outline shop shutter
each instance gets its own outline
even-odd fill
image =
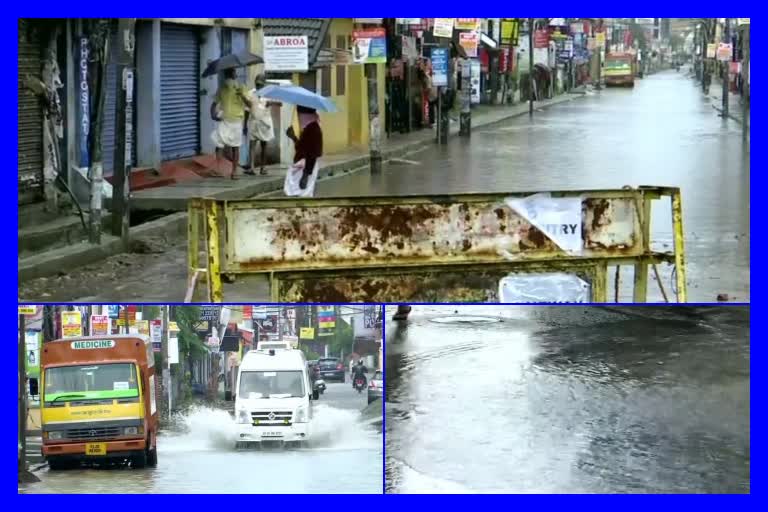
[[[109,58],[107,68],[107,93],[105,101],[105,110],[102,129],[102,144],[103,166],[105,175],[112,175],[114,168],[114,153],[117,142],[115,126],[116,120],[117,97],[118,97],[116,88],[118,79],[117,74],[117,59],[119,39],[116,27],[112,31],[110,42],[109,51]],[[134,116],[131,161],[131,165],[136,165],[136,124]],[[134,102],[136,97],[134,84]],[[136,111],[134,103],[134,115]]]
[[[42,199],[43,195],[43,113],[38,100],[34,94],[23,86],[23,79],[27,74],[40,78],[42,66],[42,52],[39,37],[39,32],[29,30],[27,23],[21,19],[19,23],[18,52],[18,194],[20,205]]]
[[[189,157],[198,154],[200,142],[199,103],[200,55],[198,37],[196,28],[169,24],[163,24],[161,28],[161,68],[160,73],[161,85],[160,110],[161,156],[164,161]]]

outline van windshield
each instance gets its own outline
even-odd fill
[[[47,368],[45,372],[44,402],[120,398],[139,397],[137,368],[134,364],[126,363],[113,363],[111,364],[97,364]]]
[[[303,373],[300,371],[243,371],[240,376],[240,385],[238,396],[243,398],[296,397],[303,397],[305,394]]]

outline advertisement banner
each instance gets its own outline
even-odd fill
[[[448,48],[432,48],[431,56],[433,75],[433,85],[437,87],[444,87],[448,85],[448,79],[449,57]]]
[[[598,48],[605,48],[606,40],[606,36],[605,32],[597,32],[596,35],[595,43]]]
[[[32,305],[34,306],[18,306],[18,314],[21,315],[35,315],[37,311],[37,306]]]
[[[308,72],[309,66],[308,51],[309,53],[308,36],[304,35],[296,36],[264,36],[264,69],[268,72]]]
[[[519,24],[517,20],[513,19],[505,19],[501,21],[501,45],[511,47],[518,46],[519,32]]]
[[[706,54],[706,58],[714,58],[716,57],[717,47],[717,43],[711,43],[707,44]]]
[[[90,128],[90,105],[89,82],[89,38],[81,35],[78,41],[77,55],[78,59],[77,70],[78,76],[77,80],[78,84],[77,119],[78,155],[78,163],[81,168],[89,168],[90,162],[88,148],[88,143]]]
[[[263,319],[258,319],[257,323],[261,330],[259,333],[269,335],[277,335],[279,332],[279,316],[276,314],[266,314]]]
[[[220,318],[221,306],[202,306],[200,314],[200,321],[209,321],[218,322]]]
[[[479,104],[481,100],[481,66],[479,60],[471,60],[471,100],[472,104]]]
[[[434,37],[452,38],[453,34],[453,28],[454,18],[435,18],[434,21],[433,33]]]
[[[243,320],[251,320],[252,318],[252,306],[243,306],[242,315]]]
[[[366,305],[368,306],[364,306],[364,325],[366,329],[372,329],[376,328],[379,323],[379,314],[377,306],[370,306]]]
[[[717,60],[723,62],[727,62],[732,60],[732,54],[733,56],[732,48],[732,44],[723,43],[719,43],[717,49]]]
[[[750,18],[738,18],[738,25],[750,25]]]
[[[422,23],[422,18],[396,18],[396,22],[397,24],[406,25],[421,25]]]
[[[83,336],[82,323],[82,315],[80,311],[65,311],[61,313],[62,334],[63,338],[71,338]]]
[[[107,306],[108,310],[108,316],[111,318],[118,318],[119,316],[119,306],[117,305],[109,305]]]
[[[139,320],[137,321],[136,322],[136,326],[138,334],[149,337],[150,336],[150,332],[149,321],[147,320]]]
[[[153,349],[153,352],[159,353],[162,349],[162,320],[156,319],[151,321],[150,332],[150,336]]]
[[[40,346],[42,334],[38,331],[26,331],[25,336],[26,370],[29,378],[35,378],[39,376]]]
[[[474,58],[478,56],[479,38],[479,32],[461,32],[459,38],[459,43],[461,47],[463,47],[466,53],[469,58]]]
[[[177,337],[172,337],[168,339],[168,364],[179,364],[179,345]]]
[[[461,30],[478,31],[480,28],[480,18],[455,18],[455,30]]]
[[[353,18],[354,23],[363,24],[380,24],[383,22],[383,18]]]
[[[534,33],[534,48],[548,48],[549,44],[549,31],[545,30],[536,30]]]
[[[91,315],[90,324],[90,335],[95,336],[105,336],[111,334],[110,319],[108,315]]]
[[[300,330],[300,339],[305,340],[313,340],[315,337],[315,329],[312,327],[302,327]]]
[[[375,29],[353,31],[353,59],[355,63],[386,63],[387,58],[386,39],[386,32],[384,28],[377,28]]]
[[[318,324],[318,336],[330,336],[334,334],[336,322],[335,321],[335,306],[317,306]]]

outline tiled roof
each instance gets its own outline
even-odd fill
[[[262,18],[262,22],[264,30],[264,35],[268,36],[295,35],[304,35],[308,36],[309,50],[309,65],[313,65],[322,46],[323,41],[328,31],[331,22],[331,18]]]

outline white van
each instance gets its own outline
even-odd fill
[[[264,351],[251,351],[245,355],[240,365],[237,380],[235,407],[237,430],[236,448],[244,448],[267,441],[287,443],[300,443],[309,439],[310,435],[309,425],[312,415],[311,402],[319,398],[318,392],[314,391],[309,373],[306,358],[301,350],[273,350]]]

